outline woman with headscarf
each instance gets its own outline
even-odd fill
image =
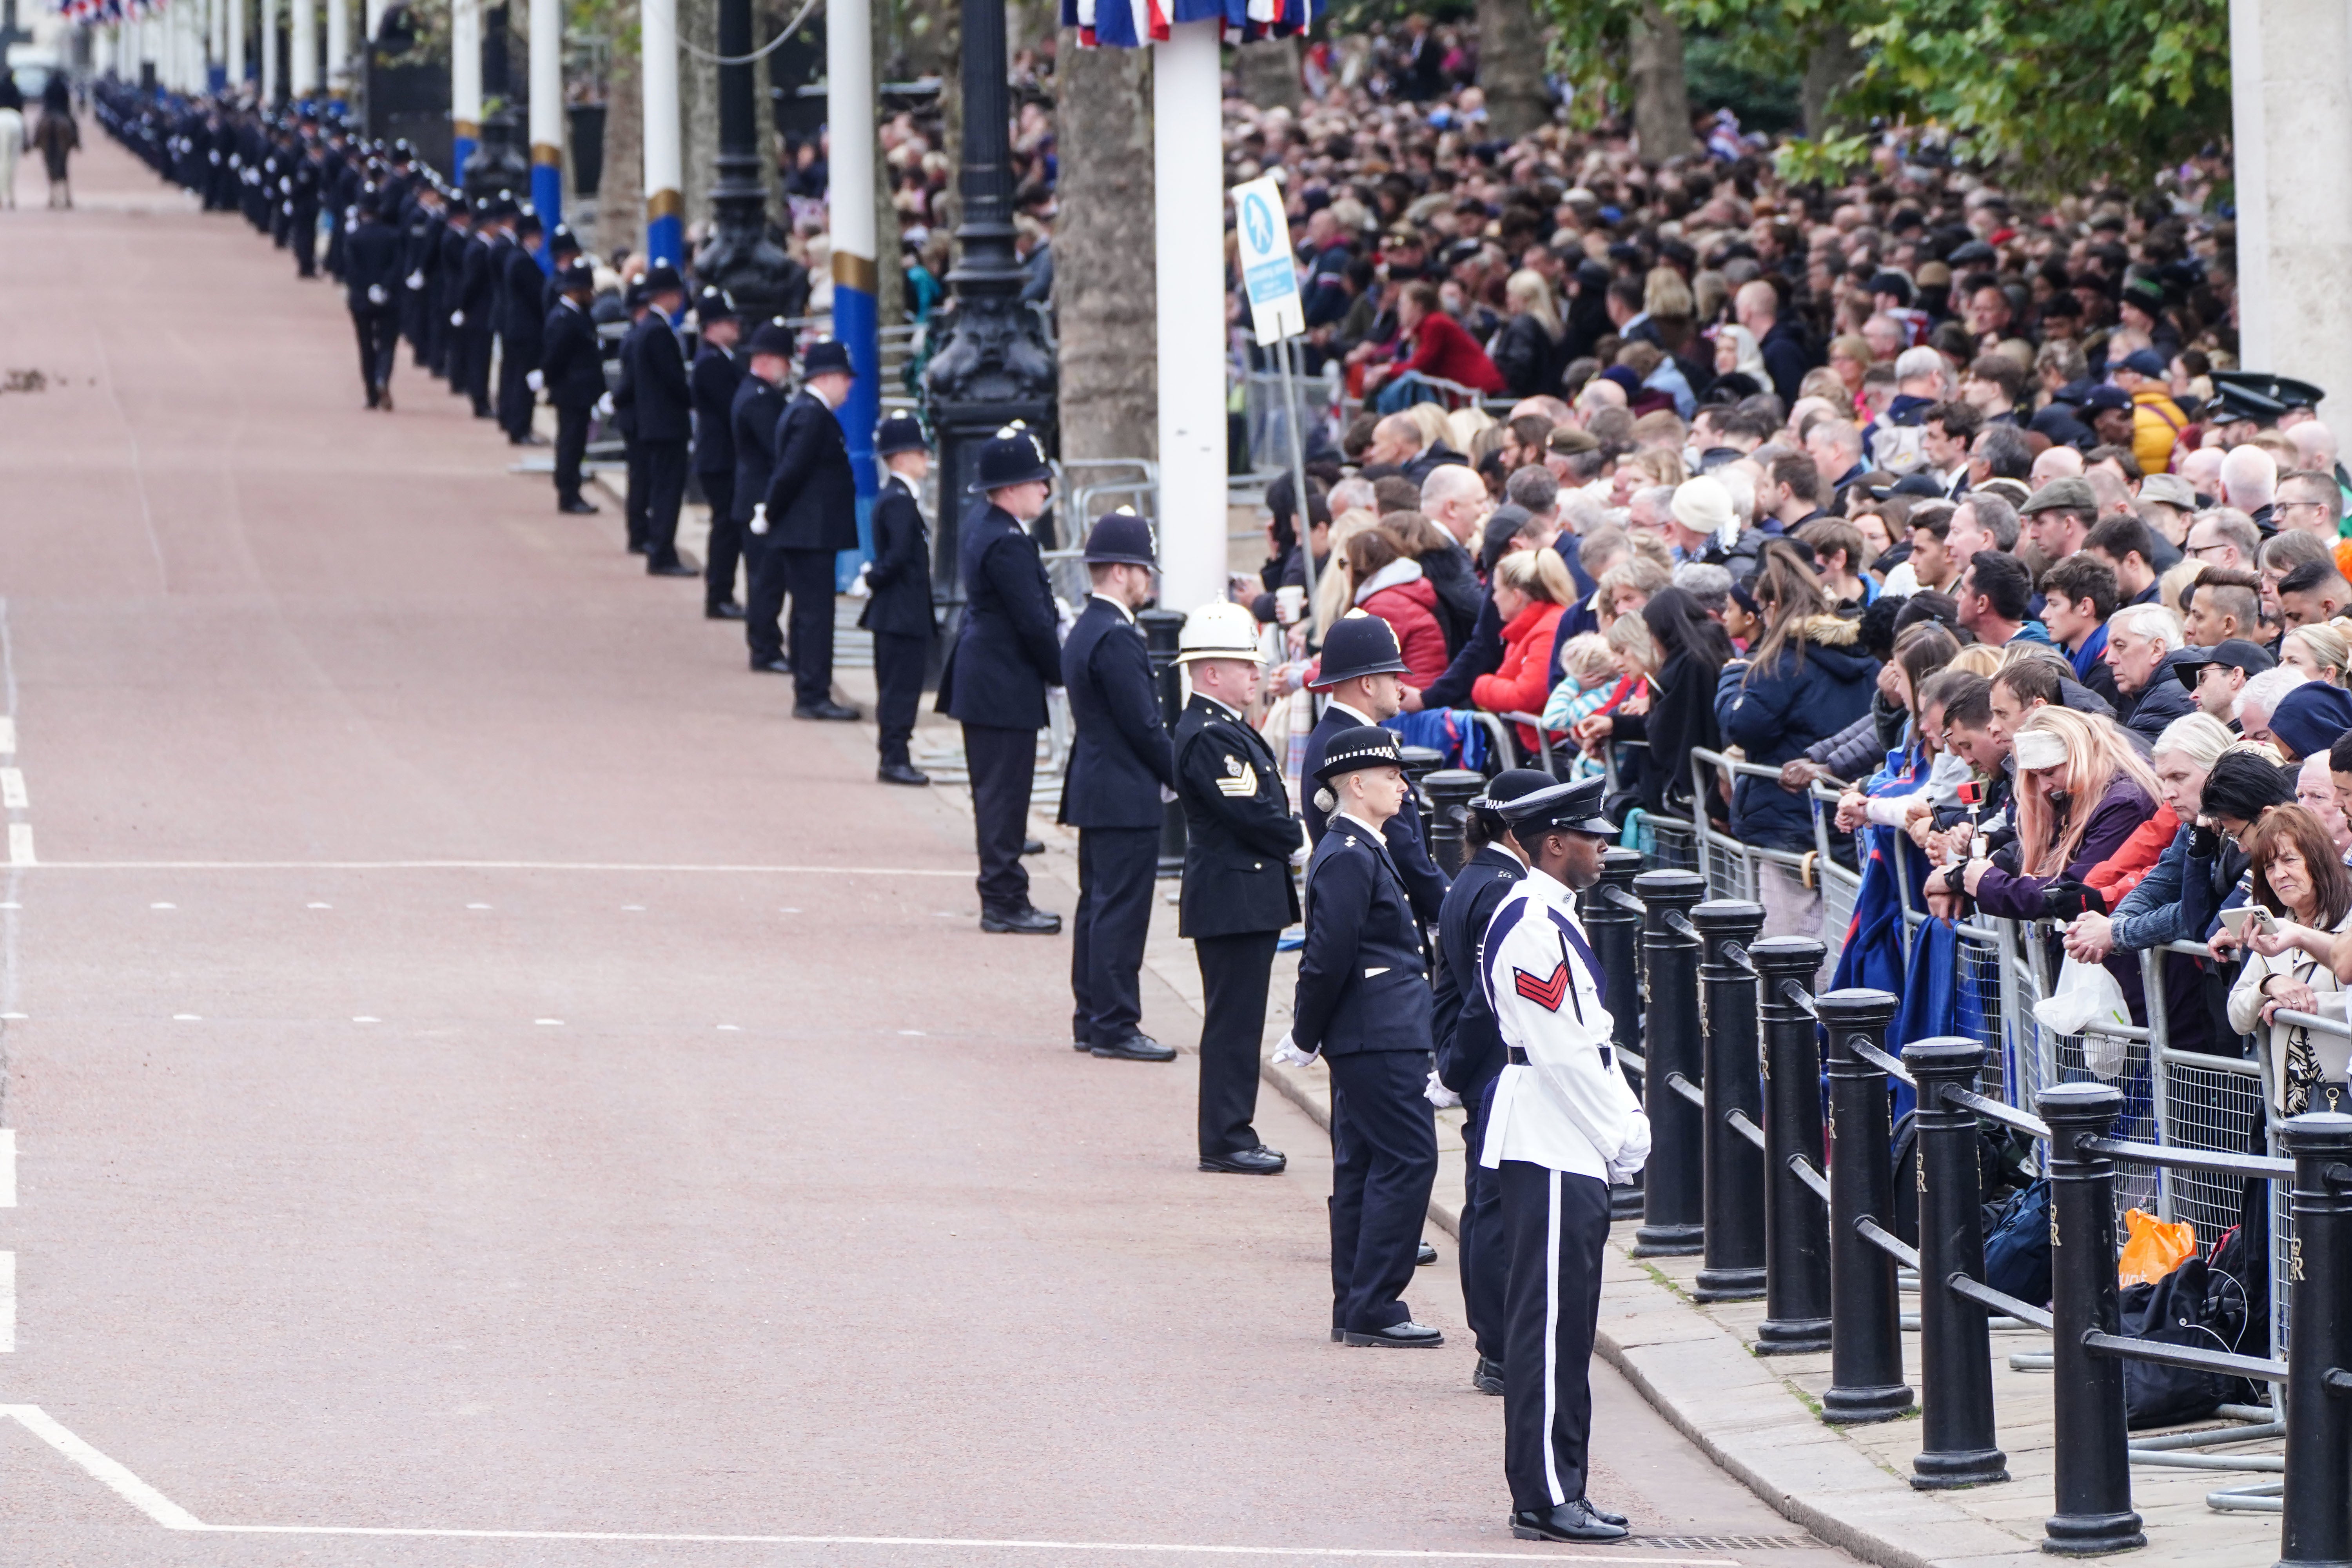
[[[34,144],[42,153],[49,186],[48,206],[70,208],[73,205],[68,176],[68,155],[79,146],[78,127],[72,112],[70,92],[63,72],[52,72],[44,90],[41,117],[34,135]]]

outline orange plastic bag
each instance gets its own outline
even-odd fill
[[[2159,1280],[2197,1252],[2194,1226],[2187,1222],[2168,1223],[2134,1207],[2126,1214],[2128,1236],[2118,1263],[2119,1284],[2124,1287]]]

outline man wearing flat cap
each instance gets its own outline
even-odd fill
[[[1139,976],[1149,927],[1165,797],[1175,783],[1171,744],[1143,635],[1133,614],[1152,597],[1158,550],[1150,525],[1127,508],[1097,519],[1083,547],[1093,592],[1061,648],[1061,672],[1075,731],[1057,821],[1078,829],[1079,896],[1072,920],[1073,1046],[1101,1058],[1171,1062],[1178,1053],[1140,1031]]]
[[[857,547],[856,483],[837,414],[848,395],[856,374],[845,344],[826,337],[811,343],[803,359],[803,389],[787,405],[772,439],[773,457],[766,494],[753,507],[747,529],[761,542],[751,616],[765,615],[789,593],[788,647],[795,689],[794,718],[814,721],[856,721],[857,712],[833,699],[835,572],[838,552]]]
[[[1481,1142],[1480,1163],[1496,1174],[1508,1261],[1505,1309],[1505,1466],[1517,1538],[1564,1542],[1609,1542],[1627,1535],[1624,1518],[1598,1508],[1586,1496],[1591,1434],[1590,1358],[1597,1325],[1602,1253],[1610,1227],[1610,1185],[1628,1182],[1645,1164],[1651,1139],[1647,1121],[1612,1051],[1610,988],[1576,910],[1574,894],[1595,884],[1616,826],[1600,815],[1604,782],[1597,778],[1535,791],[1501,806],[1500,815],[1528,859],[1527,873],[1498,907],[1484,938],[1483,991],[1496,1019],[1507,1058],[1489,1100]]]

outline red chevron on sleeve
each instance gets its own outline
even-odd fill
[[[1561,961],[1548,978],[1539,979],[1523,970],[1514,969],[1515,986],[1518,995],[1539,1005],[1548,1010],[1556,1012],[1565,996],[1569,977],[1566,963]]]

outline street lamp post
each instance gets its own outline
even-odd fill
[[[963,208],[956,235],[960,260],[948,278],[956,303],[927,375],[928,405],[940,457],[940,502],[936,531],[935,595],[947,606],[947,640],[952,639],[965,597],[958,568],[960,524],[967,487],[976,477],[979,450],[998,428],[1014,420],[1024,421],[1051,452],[1056,372],[1042,323],[1020,296],[1025,277],[1014,252],[1004,6],[1000,0],[961,0],[963,131],[959,185]]]
[[[759,138],[751,0],[719,0],[718,10],[718,142],[711,188],[712,237],[697,268],[703,281],[727,290],[744,317],[756,320],[782,314],[791,277],[789,258],[769,235]]]

